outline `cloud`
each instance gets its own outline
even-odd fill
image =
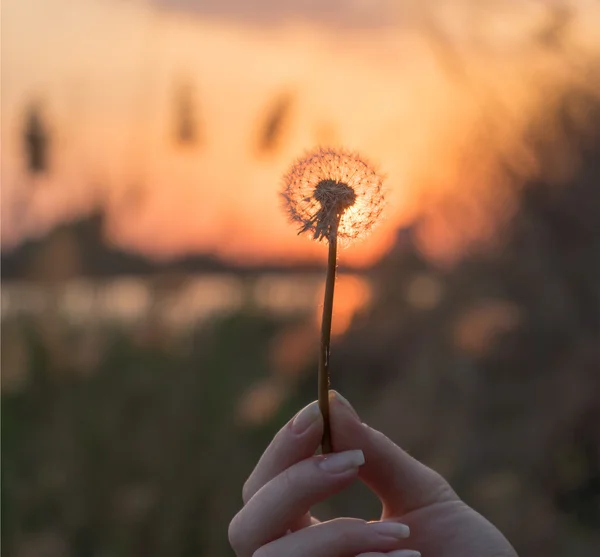
[[[273,24],[297,20],[305,20],[337,27],[378,27],[391,24],[393,14],[398,12],[393,0],[258,0],[251,2],[244,0],[148,0],[149,3],[159,8],[169,10],[180,10],[204,16],[217,17],[257,24]]]

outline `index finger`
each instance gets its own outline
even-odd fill
[[[244,485],[242,493],[244,504],[263,486],[272,479],[291,466],[314,455],[320,443],[323,429],[323,420],[316,400],[304,408],[277,433],[265,451]]]

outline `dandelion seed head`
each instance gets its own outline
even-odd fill
[[[379,218],[384,205],[382,178],[369,163],[356,154],[337,149],[322,148],[298,160],[284,177],[284,187],[282,195],[290,220],[299,224],[299,233],[310,232],[316,240],[331,240],[336,238],[344,244],[363,237],[369,233]]]

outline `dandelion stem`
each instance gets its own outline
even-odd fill
[[[323,418],[324,426],[321,446],[323,455],[332,452],[329,404],[329,396],[330,376],[329,372],[330,356],[330,347],[332,316],[337,260],[337,231],[341,214],[338,215],[331,227],[331,232],[329,236],[329,248],[326,281],[322,319],[321,337],[318,376],[318,402]]]

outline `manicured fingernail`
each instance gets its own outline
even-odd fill
[[[343,405],[352,412],[352,413],[358,420],[359,416],[348,400],[344,397],[338,392],[334,390],[330,390],[329,395],[330,401],[336,399]]]
[[[421,553],[419,551],[413,550],[395,550],[397,551],[393,551],[386,554],[387,557],[421,557]]]
[[[410,528],[405,524],[400,523],[396,522],[373,522],[369,523],[369,527],[376,532],[381,535],[387,537],[391,537],[396,539],[400,539],[407,538],[410,534]]]
[[[320,419],[321,415],[317,401],[314,401],[299,412],[294,419],[292,423],[292,429],[295,434],[300,434],[307,430],[310,426]]]
[[[319,462],[319,466],[324,470],[331,473],[340,473],[355,469],[361,466],[366,462],[362,450],[351,450],[339,453],[331,453],[326,456]]]

